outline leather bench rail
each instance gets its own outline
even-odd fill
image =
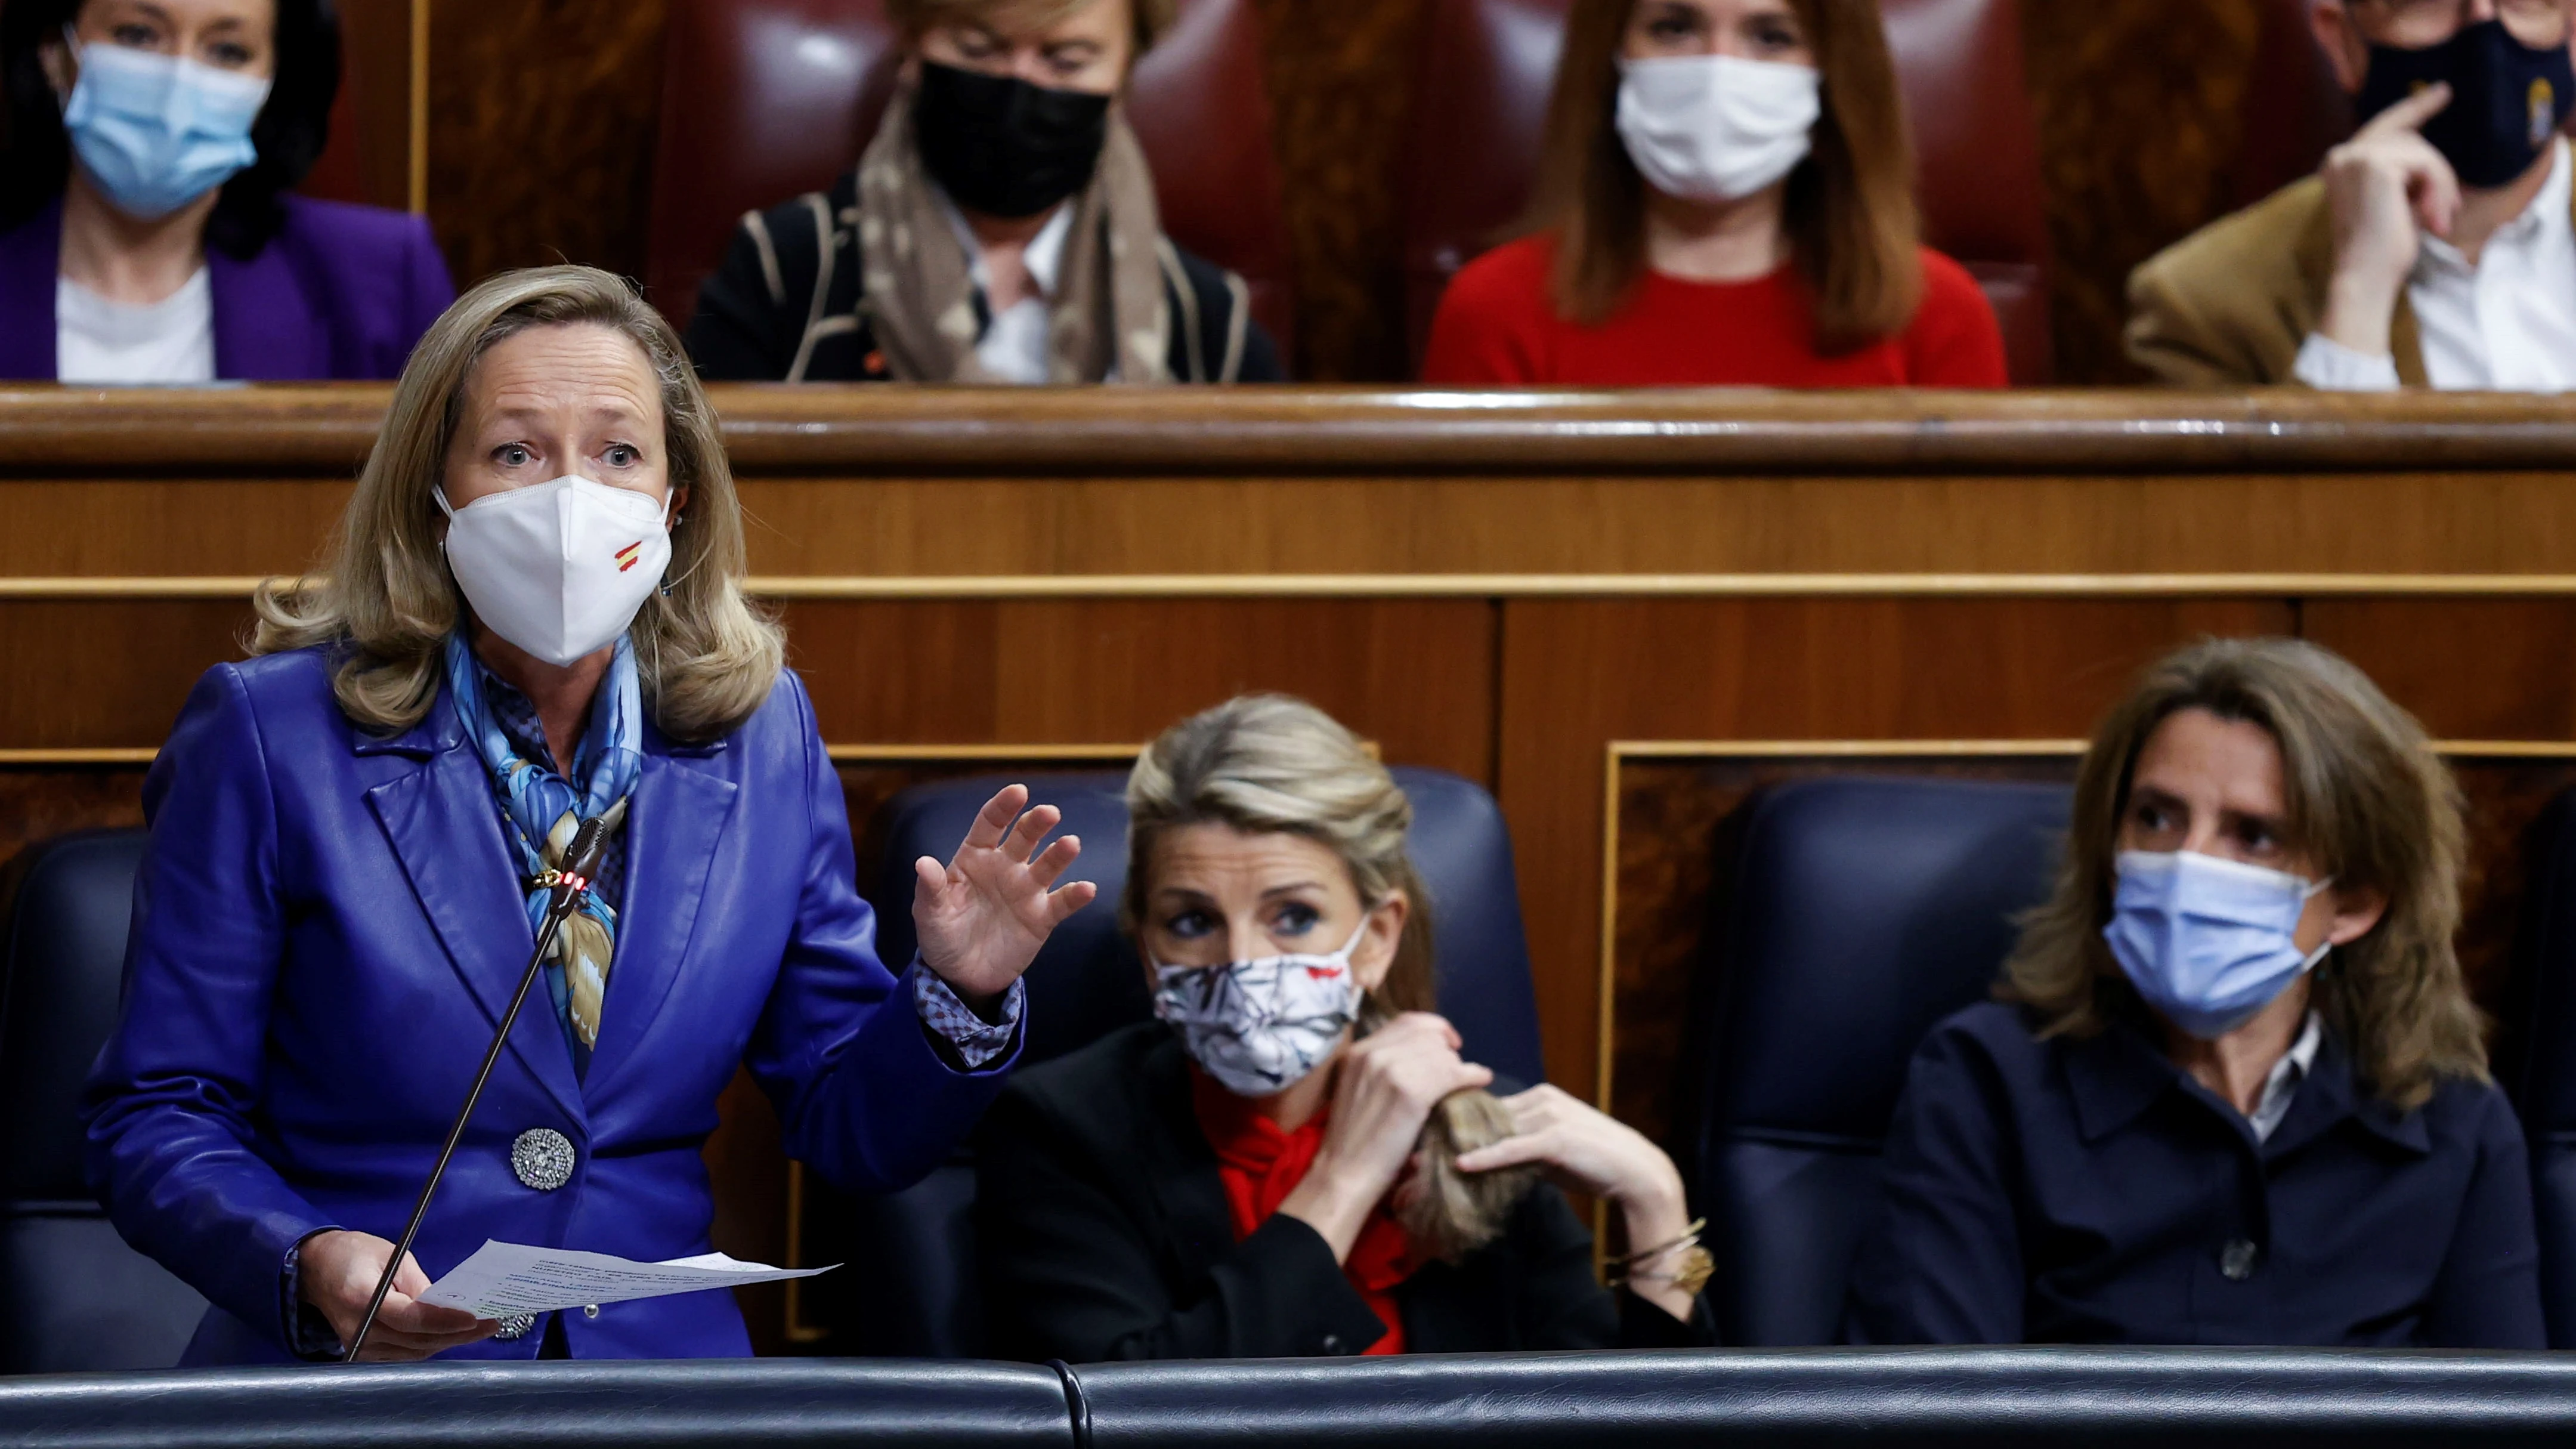
[[[1388,1446],[1827,1445],[2103,1444],[2127,1446],[2538,1444],[2576,1436],[2576,1357],[2266,1350],[2011,1348],[1516,1355],[1051,1366],[924,1360],[772,1360],[727,1362],[418,1366],[37,1376],[0,1380],[0,1443],[46,1449],[233,1449],[237,1446],[719,1446],[829,1444],[1127,1446],[1265,1444]]]

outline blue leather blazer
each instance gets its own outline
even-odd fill
[[[419,725],[388,739],[365,734],[336,707],[321,654],[302,650],[212,668],[194,689],[144,788],[152,839],[138,884],[120,1020],[87,1087],[88,1175],[121,1233],[213,1303],[187,1363],[286,1359],[285,1254],[308,1233],[338,1226],[396,1238],[534,944],[487,773],[443,693]],[[684,746],[649,729],[629,815],[626,895],[597,1049],[583,1080],[541,991],[521,1014],[414,1249],[434,1279],[490,1238],[658,1260],[708,1251],[713,1200],[701,1151],[736,1067],[746,1065],[777,1107],[784,1150],[853,1191],[893,1190],[925,1175],[962,1137],[1001,1085],[1014,1053],[975,1074],[953,1071],[934,1050],[902,984],[877,959],[872,911],[857,895],[845,802],[799,679],[784,673],[760,711],[726,739]],[[731,1294],[714,1290],[563,1315],[576,1358],[745,1355],[750,1347]],[[537,1127],[562,1133],[577,1151],[570,1181],[545,1192],[523,1185],[510,1164],[513,1140]],[[455,1350],[451,1358],[533,1358],[540,1336]]]

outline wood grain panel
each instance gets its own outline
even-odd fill
[[[220,600],[10,601],[0,609],[0,749],[147,748],[160,746],[197,677],[213,663],[244,657],[240,644],[251,619],[243,604]]]
[[[0,866],[28,844],[80,830],[135,827],[142,823],[141,796],[144,768],[137,766],[92,767],[88,766],[21,767],[0,768]]]
[[[570,260],[640,277],[650,193],[652,145],[659,105],[665,0],[432,0],[428,201],[432,224],[460,288],[501,269]]]
[[[1551,1079],[1586,1086],[1594,1081],[1605,752],[1611,739],[2053,739],[2084,735],[2139,667],[2162,652],[2204,634],[2288,633],[2294,620],[2286,603],[2250,599],[2182,601],[1978,600],[1825,600],[1511,601],[1504,604],[1498,793],[1514,831]]]
[[[1617,919],[1614,923],[1612,1099],[1616,1116],[1662,1142],[1670,1135],[1688,1011],[1696,979],[1721,968],[1708,939],[1720,909],[1718,878],[1732,856],[1729,828],[1754,792],[1792,780],[1859,773],[2064,783],[2073,780],[2074,755],[1963,758],[1928,756],[1821,756],[1629,758],[1618,771]],[[2447,756],[2462,787],[2471,844],[2458,949],[2471,994],[2490,1014],[2503,1009],[2509,990],[2516,928],[2526,907],[2524,844],[2542,808],[2576,783],[2576,759],[2469,755]]]
[[[1482,600],[1109,600],[897,604],[800,601],[785,609],[798,666],[810,683],[825,736],[836,743],[986,742],[1141,743],[1188,714],[1248,690],[1301,694],[1379,744],[1390,762],[1435,766],[1491,782],[1495,608]]]
[[[2450,600],[2382,598],[2310,600],[2302,608],[2304,635],[2350,658],[2438,736],[2457,739],[2576,739],[2576,601],[2518,599]]]

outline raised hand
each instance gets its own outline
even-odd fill
[[[1052,887],[1081,852],[1078,838],[1066,835],[1038,854],[1037,845],[1062,818],[1056,807],[1043,805],[1024,811],[1029,793],[1024,785],[1012,784],[987,801],[951,861],[944,867],[929,855],[916,860],[915,927],[923,961],[973,1009],[987,1010],[1027,968],[1054,927],[1093,900],[1098,888],[1087,881]]]
[[[2328,155],[2322,169],[2333,226],[2334,271],[2317,331],[2329,339],[2366,356],[2387,356],[2395,305],[2417,261],[2425,234],[2447,237],[2461,209],[2461,187],[2453,168],[2420,133],[2421,127],[2450,104],[2452,88],[2438,83],[2386,109]]]

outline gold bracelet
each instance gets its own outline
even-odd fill
[[[1632,1252],[1616,1260],[1622,1266],[1630,1267],[1668,1252],[1695,1244],[1706,1226],[1705,1216],[1692,1221],[1678,1237],[1656,1246]]]
[[[1714,1274],[1714,1258],[1704,1246],[1692,1242],[1684,1252],[1677,1267],[1670,1274],[1632,1274],[1622,1281],[1632,1288],[1638,1282],[1668,1282],[1684,1294],[1696,1297]]]

